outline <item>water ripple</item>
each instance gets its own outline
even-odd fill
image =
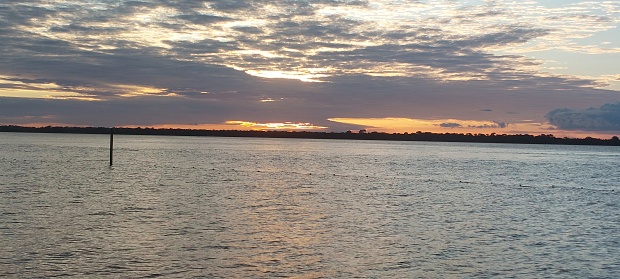
[[[95,158],[107,155],[106,136],[0,134],[3,143],[0,148],[0,277],[231,278],[301,277],[306,278],[492,278],[611,278],[620,273],[620,219],[618,215],[620,190],[617,178],[618,148],[341,141],[268,139],[240,139],[119,136],[114,168]]]

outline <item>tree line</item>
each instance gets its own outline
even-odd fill
[[[499,134],[493,133],[489,134],[435,133],[428,132],[402,133],[367,132],[363,130],[356,132],[349,131],[345,132],[322,132],[300,131],[265,131],[243,130],[212,130],[180,129],[134,128],[114,127],[114,134],[135,135],[158,135],[191,136],[234,137],[292,138],[327,139],[372,140],[415,141],[454,142],[497,143],[544,144],[591,145],[620,146],[620,140],[616,135],[609,139],[602,139],[589,137],[583,138],[559,138],[549,134],[534,135],[526,134]],[[57,126],[35,127],[29,127],[10,125],[0,126],[0,132],[60,133],[93,134],[109,134],[111,128],[107,127],[61,127]]]

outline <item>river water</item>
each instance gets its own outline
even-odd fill
[[[0,133],[0,277],[153,278],[270,278],[279,277],[330,278],[614,278],[620,274],[620,147],[407,142],[287,139],[138,136],[115,135],[114,167],[108,164],[108,135]]]

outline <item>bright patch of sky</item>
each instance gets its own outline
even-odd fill
[[[537,38],[526,43],[521,46],[514,46],[509,49],[504,49],[498,52],[502,54],[517,53],[542,61],[540,71],[563,75],[568,75],[586,79],[592,79],[600,82],[598,88],[620,90],[620,69],[618,65],[620,61],[620,1],[605,1],[587,2],[576,0],[564,1],[540,0],[535,3],[544,7],[550,16],[541,18],[543,23],[547,23],[552,30],[549,36]]]
[[[584,1],[580,0],[536,0],[538,1],[533,1],[540,5],[551,8],[556,8],[565,7],[574,4],[582,3]],[[530,1],[528,2],[533,2],[531,1]]]

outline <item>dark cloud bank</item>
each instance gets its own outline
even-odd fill
[[[601,131],[620,131],[620,102],[605,104],[598,108],[591,108],[583,110],[567,109],[559,109],[549,112],[546,116],[550,123],[561,129],[570,130]]]

